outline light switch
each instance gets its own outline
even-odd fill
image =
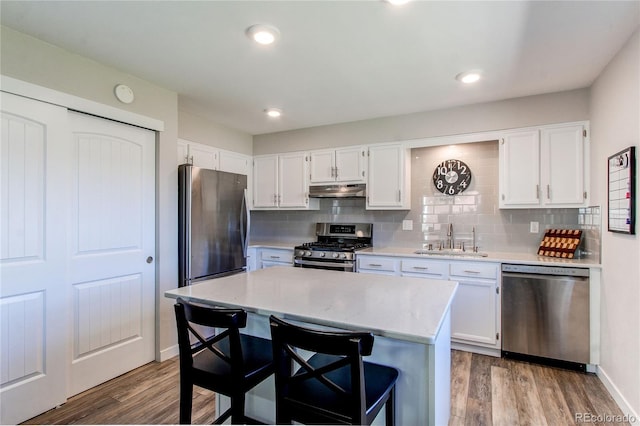
[[[411,220],[403,220],[402,225],[402,230],[410,231],[413,230],[413,221]]]
[[[539,231],[539,222],[533,221],[531,221],[530,224],[530,233],[538,233]]]

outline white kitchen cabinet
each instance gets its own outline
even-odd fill
[[[567,124],[563,125],[546,126],[526,131],[506,134],[499,144],[499,176],[500,208],[539,208],[582,207],[588,204],[588,184],[586,138],[586,124]]]
[[[366,148],[362,146],[347,147],[349,148],[320,150],[310,152],[310,184],[316,184],[345,183],[366,183]]]
[[[219,170],[222,171],[244,175],[250,175],[250,168],[252,157],[242,154],[230,151],[219,149]]]
[[[500,316],[501,308],[499,291],[500,279],[500,264],[496,263],[443,259],[383,256],[362,254],[357,254],[357,272],[377,274],[457,281],[459,285],[451,309],[451,329],[452,347],[474,352],[498,356],[500,355]]]
[[[368,150],[368,172],[366,208],[372,210],[409,210],[411,203],[411,172],[410,151],[401,144],[383,144],[370,146]]]
[[[412,259],[401,259],[401,276],[408,276],[437,279],[447,279],[449,271],[449,263],[445,261],[421,259],[410,258]]]
[[[312,210],[319,208],[319,199],[308,199],[308,154],[295,152],[286,154],[258,156],[253,159],[253,209],[272,209]]]
[[[357,273],[369,273],[385,275],[400,275],[399,270],[400,262],[399,258],[391,257],[371,256],[356,254],[357,264]]]
[[[260,248],[262,249],[258,249],[259,269],[265,268],[273,266],[293,266],[293,249]]]
[[[499,307],[500,303],[498,280],[500,268],[499,264],[479,262],[450,262],[449,280],[457,281],[459,285],[451,310],[452,334],[451,332],[452,341],[464,344],[481,345],[499,349],[500,339],[499,335],[500,327]]]
[[[178,153],[178,165],[188,163],[190,163],[197,167],[245,175],[249,175],[251,157],[247,155],[225,150],[210,146],[189,141],[180,138],[177,145]]]

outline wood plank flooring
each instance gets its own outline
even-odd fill
[[[580,424],[576,420],[575,413],[587,413],[591,415],[623,415],[596,375],[568,371],[521,362],[456,351],[452,351],[451,398],[451,426],[463,425],[547,425],[551,426]],[[179,368],[177,357],[162,363],[153,362],[71,398],[62,406],[30,420],[24,424],[178,424],[179,387]],[[214,393],[195,387],[192,421],[198,424],[210,424],[214,417]]]

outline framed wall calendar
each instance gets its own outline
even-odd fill
[[[609,157],[608,160],[608,231],[629,234],[635,234],[635,219],[636,213],[635,209],[636,175],[635,147],[632,146]]]

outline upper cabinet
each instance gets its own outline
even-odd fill
[[[586,144],[586,124],[568,124],[566,125],[547,126],[532,130],[506,134],[500,142],[499,149],[499,208],[554,208],[579,207],[588,205],[588,162]]]
[[[411,172],[410,151],[402,143],[371,145],[368,150],[368,167],[367,196],[366,208],[372,210],[409,210],[411,203]]]
[[[190,163],[197,167],[228,172],[238,174],[249,175],[251,162],[251,156],[220,149],[206,145],[179,139],[177,148],[178,150],[178,165],[186,163]]]
[[[310,184],[347,183],[366,183],[366,168],[367,164],[366,157],[366,148],[362,146],[356,146],[338,149],[332,149],[312,151],[310,154]]]
[[[256,156],[253,161],[253,209],[274,210],[282,209],[299,210],[311,210],[319,208],[319,201],[315,199],[309,199],[308,193],[309,157],[308,153],[301,153],[296,152],[287,154]]]

